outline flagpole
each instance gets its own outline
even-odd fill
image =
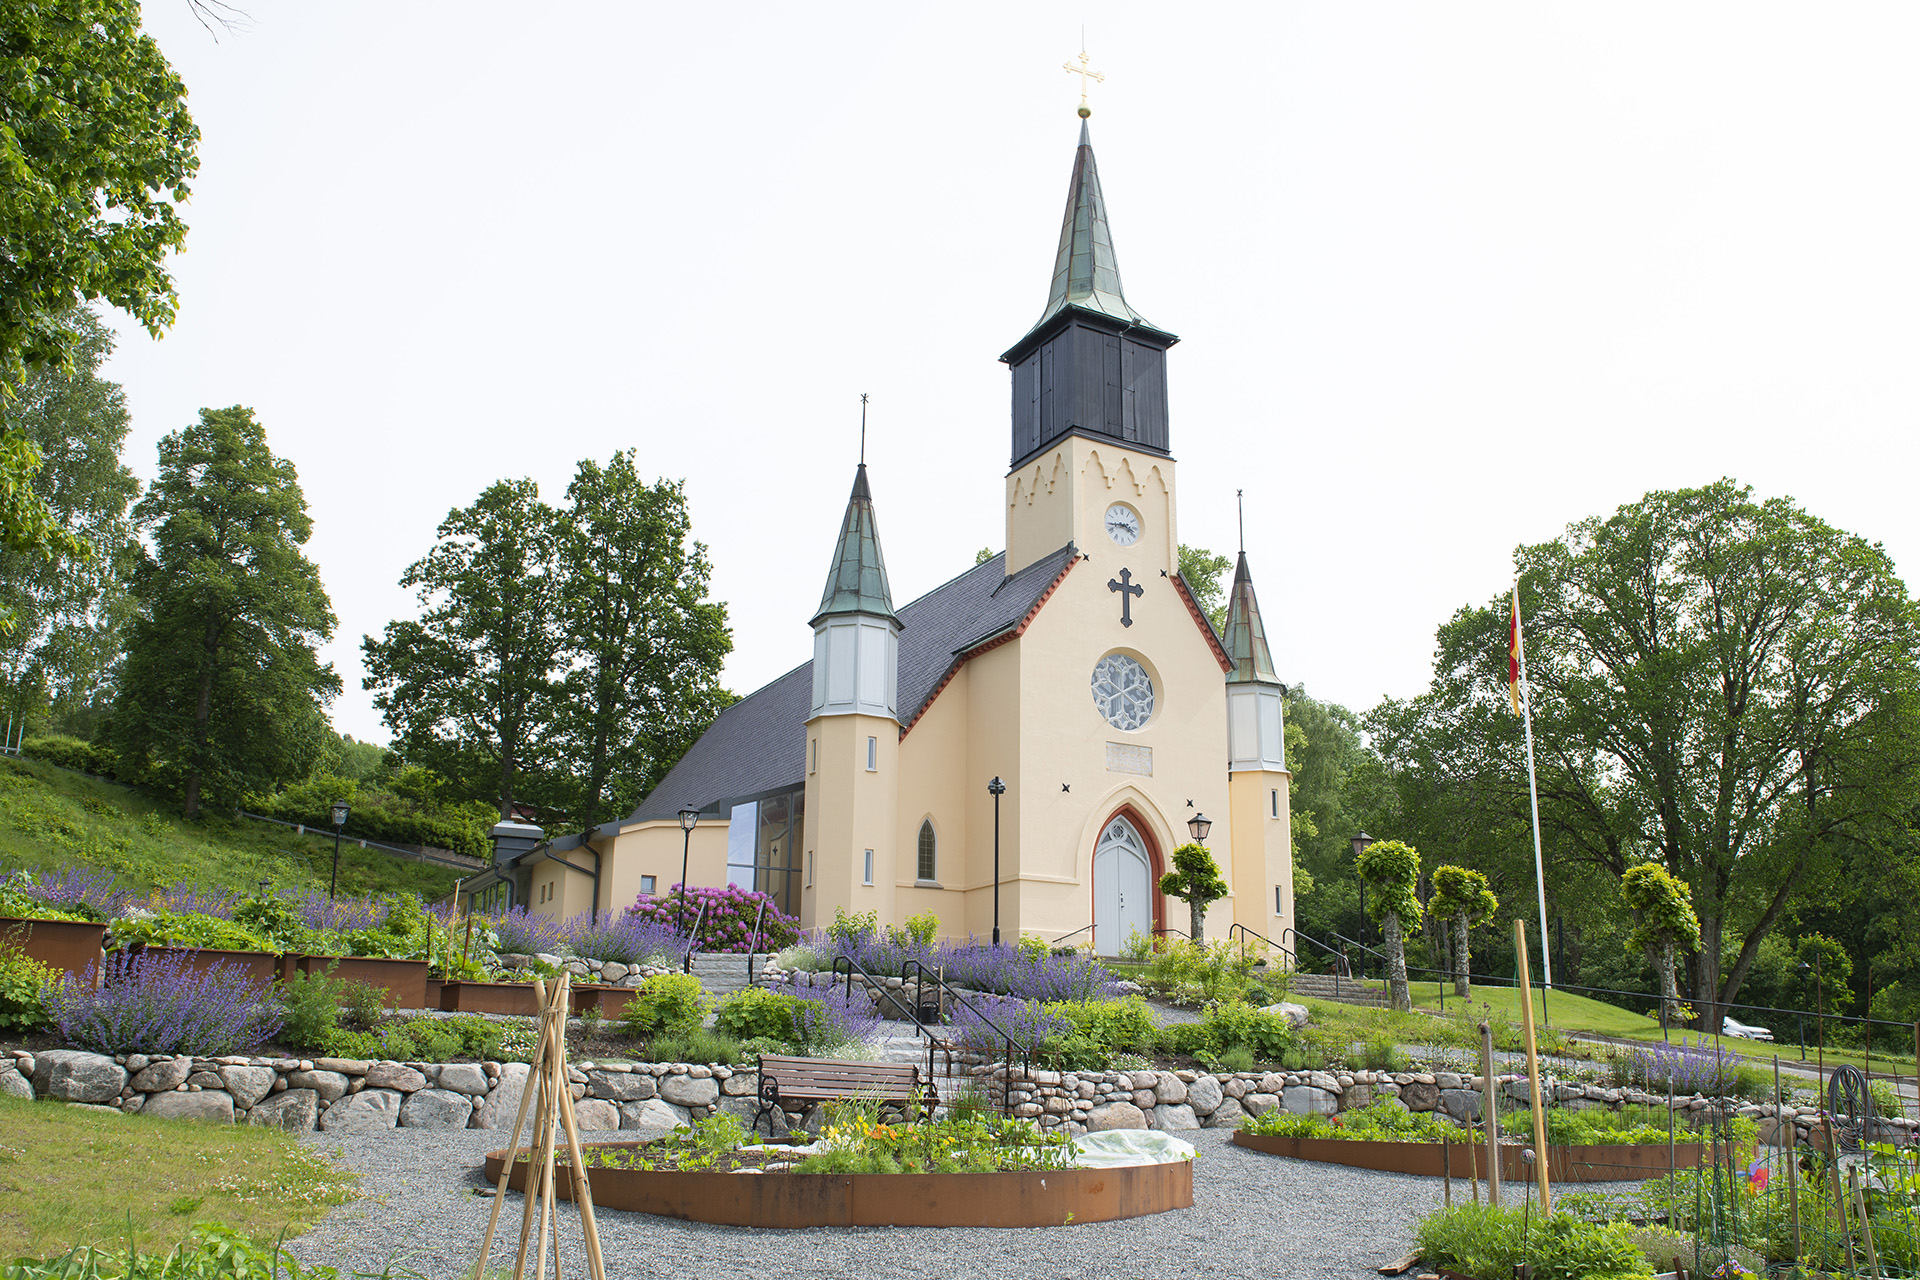
[[[1523,714],[1536,873],[1536,882],[1544,987],[1550,990],[1553,986],[1551,953],[1548,943],[1548,920],[1544,890],[1544,871],[1538,809],[1536,769],[1531,719],[1530,687],[1527,677],[1516,577],[1514,588],[1513,619],[1514,647],[1518,658],[1520,691]]]

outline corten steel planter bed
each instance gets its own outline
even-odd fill
[[[0,917],[0,947],[17,946],[30,958],[51,968],[79,975],[85,972],[89,965],[95,966],[96,975],[100,972],[106,926],[97,923]]]
[[[282,977],[284,957],[279,953],[167,945],[134,944],[129,950],[132,954],[158,957],[183,956],[183,970],[197,974],[207,972],[220,965],[239,968],[245,976],[270,981]]]
[[[645,1171],[599,1167],[588,1170],[595,1209],[623,1209],[719,1225],[785,1228],[848,1226],[1041,1227],[1127,1219],[1192,1206],[1192,1161],[1183,1160],[1146,1166],[966,1174],[820,1174]],[[506,1152],[488,1153],[485,1177],[496,1185]],[[515,1163],[510,1188],[523,1191],[528,1163]],[[591,1144],[596,1148],[633,1148],[645,1143]],[[558,1194],[570,1198],[569,1178],[560,1177]]]
[[[427,981],[430,963],[426,960],[323,956],[303,954],[291,958],[298,971],[311,975],[327,973],[332,965],[331,974],[335,979],[362,983],[386,990],[398,1009],[427,1009]]]
[[[1426,1177],[1486,1177],[1484,1146],[1470,1154],[1467,1143],[1381,1142],[1257,1135],[1235,1130],[1231,1140],[1235,1145],[1267,1154]],[[1588,1145],[1548,1147],[1548,1175],[1551,1182],[1642,1181],[1663,1175],[1671,1168],[1695,1168],[1708,1158],[1708,1143],[1675,1143],[1670,1163],[1666,1144]],[[1532,1181],[1535,1168],[1523,1160],[1521,1145],[1506,1143],[1500,1145],[1501,1178],[1514,1184]]]
[[[493,983],[449,980],[442,985],[440,1008],[445,1011],[489,1013],[509,1015],[535,1016],[541,1013],[531,983]]]
[[[570,1011],[574,1016],[582,1016],[590,1009],[597,1009],[602,1016],[611,1019],[621,1018],[630,1000],[638,993],[636,989],[609,984],[577,984],[570,987],[571,1000]]]

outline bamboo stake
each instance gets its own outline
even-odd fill
[[[512,1171],[530,1105],[534,1099],[534,1073],[538,1066],[530,1068],[530,1075],[524,1087],[503,1166],[479,1257],[476,1264],[473,1280],[484,1280],[484,1268],[490,1253],[500,1215],[502,1203],[508,1190]],[[549,1031],[548,1025],[543,1017],[534,1058],[536,1064],[540,1061]],[[542,988],[540,982],[536,980],[535,989],[538,996]]]
[[[1483,1021],[1480,1026],[1484,1108],[1485,1112],[1483,1119],[1489,1153],[1487,1180],[1488,1184],[1488,1205],[1498,1208],[1501,1203],[1501,1172],[1498,1154],[1500,1133],[1496,1087],[1494,1078],[1492,1034],[1489,1023]]]
[[[1776,1145],[1782,1131],[1786,1138],[1790,1222],[1793,1257],[1801,1257],[1801,1234],[1797,1187],[1797,1119],[1783,1116],[1784,1104],[1782,1100],[1779,1058],[1776,1051],[1774,1060],[1776,1119],[1780,1126],[1776,1133]]]
[[[1872,1280],[1881,1280],[1882,1274],[1879,1266],[1868,1208],[1857,1170],[1849,1170],[1849,1180],[1856,1209],[1860,1217],[1864,1247]]]
[[[1473,1136],[1470,1130],[1467,1144],[1469,1152],[1469,1180],[1473,1205],[1477,1206],[1480,1202],[1480,1193],[1479,1174],[1477,1158],[1477,1143],[1473,1140]]]
[[[590,1280],[605,1280],[604,1262],[597,1230],[597,1223],[586,1166],[582,1154],[577,1121],[569,1082],[561,1091],[562,1120],[569,1150],[571,1177],[575,1203],[580,1212]]]
[[[1520,991],[1534,1127],[1534,1143],[1536,1150],[1535,1175],[1538,1185],[1543,1214],[1551,1213],[1548,1165],[1548,1145],[1533,1013],[1529,964],[1524,921],[1515,920],[1515,931],[1521,986]]]
[[[548,1158],[547,1143],[553,1122],[546,1085],[547,1056],[551,1051],[551,1023],[546,1013],[550,1005],[550,995],[544,979],[536,978],[533,983],[536,999],[542,1009],[539,1050],[535,1053],[527,1088],[535,1093],[535,1132],[531,1140],[530,1159],[523,1192],[523,1219],[517,1247],[513,1280],[524,1280],[528,1246],[531,1240],[537,1249],[544,1249],[544,1234],[536,1240],[534,1233],[545,1188],[544,1161]],[[536,1253],[536,1266],[541,1254]]]

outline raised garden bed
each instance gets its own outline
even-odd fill
[[[426,960],[323,956],[303,954],[289,957],[294,967],[308,975],[328,973],[335,979],[362,983],[387,990],[396,1008],[411,1009],[428,1008],[427,987],[429,964]]]
[[[528,1016],[536,1016],[541,1012],[531,983],[492,983],[449,979],[442,986],[440,1008],[445,1011]]]
[[[97,974],[102,960],[106,925],[97,923],[29,918],[0,917],[0,946],[17,946],[30,958],[49,967],[78,975],[93,965]]]
[[[1466,1178],[1487,1176],[1484,1145],[1470,1151],[1468,1143],[1366,1141],[1251,1134],[1236,1130],[1230,1140],[1236,1145],[1266,1154],[1418,1176]],[[1548,1146],[1548,1175],[1551,1182],[1643,1181],[1677,1169],[1692,1169],[1709,1160],[1709,1143],[1676,1143],[1671,1149],[1665,1144],[1607,1144]],[[1499,1146],[1501,1178],[1517,1185],[1535,1178],[1534,1166],[1524,1161],[1522,1145],[1505,1142]]]
[[[1110,1168],[1029,1170],[983,1173],[827,1174],[688,1172],[591,1167],[588,1175],[594,1206],[656,1214],[717,1225],[792,1228],[841,1226],[1043,1227],[1125,1219],[1192,1206],[1192,1161]],[[485,1177],[497,1184],[507,1153],[501,1149],[486,1156]],[[509,1186],[524,1192],[528,1163],[516,1160]],[[638,1148],[644,1143],[591,1144],[594,1149]],[[570,1198],[570,1179],[561,1177],[558,1194]]]
[[[575,1016],[583,1016],[590,1010],[596,1010],[605,1018],[616,1019],[622,1016],[629,1002],[638,993],[635,989],[609,984],[581,984],[570,986],[570,1012]]]
[[[276,953],[136,943],[128,949],[132,953],[160,958],[179,957],[183,973],[203,974],[221,964],[237,968],[249,977],[269,981],[279,979],[286,970],[286,964],[291,958]]]

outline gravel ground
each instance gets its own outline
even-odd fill
[[[604,1209],[597,1214],[610,1277],[699,1276],[703,1280],[766,1280],[770,1277],[957,1276],[1113,1278],[1242,1277],[1359,1280],[1407,1250],[1415,1217],[1440,1202],[1440,1185],[1428,1180],[1259,1155],[1230,1145],[1223,1129],[1179,1134],[1199,1147],[1193,1208],[1138,1219],[1043,1229],[833,1228],[777,1231],[721,1227]],[[504,1139],[492,1132],[411,1133],[349,1137],[315,1133],[313,1143],[361,1176],[361,1199],[340,1207],[288,1247],[304,1261],[376,1272],[391,1259],[436,1280],[470,1272],[492,1200],[478,1194],[482,1153]],[[578,1219],[562,1247],[569,1273],[577,1273]],[[501,1216],[517,1232],[520,1197],[510,1194]],[[511,1253],[496,1242],[494,1265],[511,1267]]]

